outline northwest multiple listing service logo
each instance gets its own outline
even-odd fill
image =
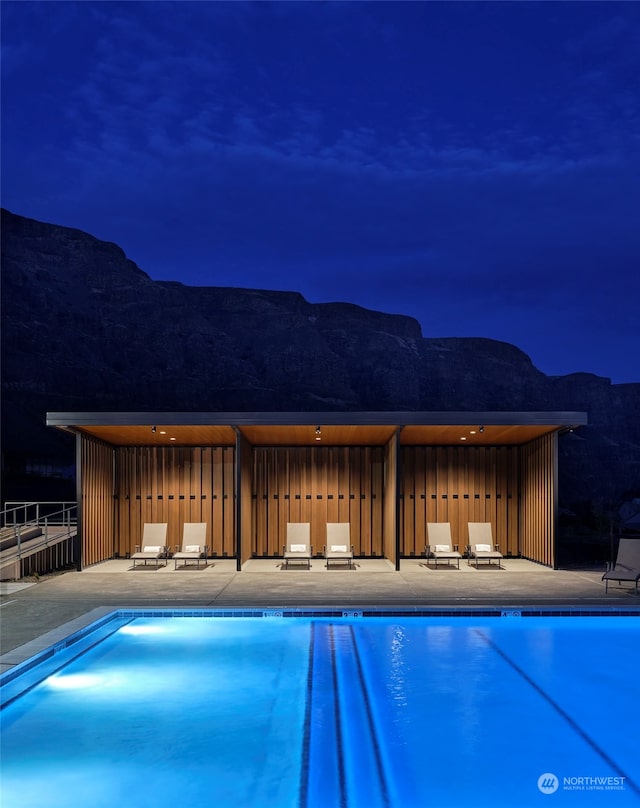
[[[545,794],[552,794],[557,791],[559,784],[558,778],[555,774],[547,772],[543,774],[538,778],[537,785],[540,791]]]
[[[550,772],[545,772],[538,777],[537,786],[540,792],[547,795],[554,794],[560,789],[564,791],[625,791],[624,776],[599,776],[595,775],[587,776],[583,775],[579,776],[573,775],[560,777]]]

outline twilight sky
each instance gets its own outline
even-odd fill
[[[551,375],[585,371],[609,377],[614,382],[640,382],[640,3],[636,2],[159,2],[33,2],[2,0],[2,205],[17,214],[81,229],[118,245],[151,277],[192,284],[298,291],[310,302],[343,301],[418,318],[425,337],[482,336],[513,343],[525,351],[540,370]]]

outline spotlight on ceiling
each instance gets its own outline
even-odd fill
[[[484,433],[484,426],[482,425],[479,426],[479,431],[480,433]]]
[[[320,441],[321,439],[321,427],[318,425],[315,430],[315,439],[316,441]]]
[[[155,434],[156,432],[156,427],[154,424],[151,428],[151,432]]]

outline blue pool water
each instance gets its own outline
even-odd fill
[[[627,806],[640,804],[640,620],[629,617],[295,617],[128,617],[103,624],[100,634],[81,655],[74,645],[46,661],[52,671],[42,680],[35,665],[2,689],[2,808],[217,806],[235,808],[341,808],[485,806]],[[19,693],[23,676],[29,686]]]

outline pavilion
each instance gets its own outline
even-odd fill
[[[490,522],[502,553],[557,568],[556,531],[558,488],[558,434],[587,424],[585,412],[397,412],[48,412],[46,425],[75,434],[78,512],[77,569],[109,559],[128,557],[139,543],[145,522],[168,522],[168,547],[179,545],[184,522],[207,522],[209,556],[235,558],[237,571],[249,559],[281,556],[288,522],[310,522],[314,553],[322,553],[328,522],[350,522],[355,555],[360,558],[386,558],[399,570],[401,559],[421,556],[426,544],[426,522],[449,521],[453,538],[463,552],[468,542],[467,522]]]

